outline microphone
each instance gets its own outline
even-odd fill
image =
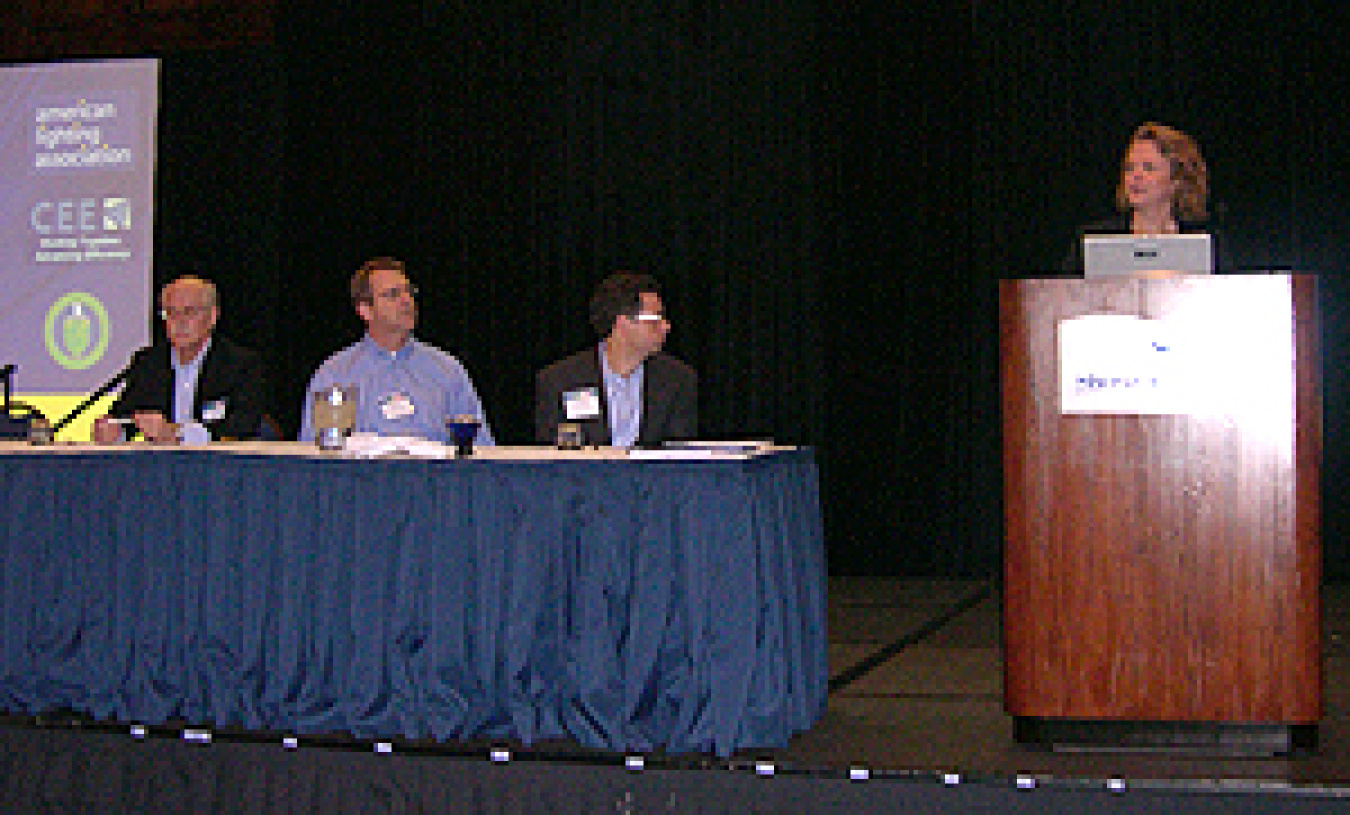
[[[3,380],[3,401],[0,405],[0,439],[12,440],[16,439],[33,438],[30,432],[35,418],[41,418],[45,421],[40,412],[28,404],[11,401],[11,378],[18,365],[8,364],[0,368],[0,380]]]
[[[127,377],[137,356],[133,354],[132,360],[120,371],[96,390],[68,414],[53,426],[53,434],[58,433],[97,401],[120,384]]]
[[[8,364],[0,368],[0,376],[3,380],[3,402],[0,407],[7,411],[10,403],[11,393],[11,376],[17,368],[17,364]]]

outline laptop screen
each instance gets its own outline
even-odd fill
[[[1147,236],[1135,235],[1091,235],[1083,238],[1084,273],[1086,278],[1099,278],[1141,276],[1164,272],[1188,274],[1211,274],[1213,270],[1212,242],[1210,234],[1196,233],[1192,234]]]

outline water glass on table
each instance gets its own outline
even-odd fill
[[[480,421],[476,416],[465,414],[457,414],[447,419],[447,425],[456,448],[456,458],[473,456],[473,444],[480,426]]]

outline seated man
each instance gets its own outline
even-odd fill
[[[456,358],[411,336],[417,320],[416,289],[405,276],[403,262],[390,258],[376,258],[365,263],[352,277],[350,293],[357,314],[366,325],[366,334],[360,341],[334,354],[320,366],[311,380],[303,401],[300,440],[311,441],[316,437],[311,414],[313,392],[333,386],[356,386],[359,390],[354,431],[391,436],[411,436],[444,443],[449,440],[447,420],[457,415],[473,415],[481,423],[474,443],[487,446],[494,443],[487,419],[468,373]]]
[[[264,377],[262,363],[258,355],[221,337],[212,337],[219,314],[217,290],[213,284],[196,276],[182,276],[166,285],[160,292],[160,315],[164,323],[167,344],[157,343],[137,351],[128,370],[125,387],[107,415],[94,420],[93,437],[98,443],[110,443],[124,439],[123,428],[111,419],[129,419],[147,440],[164,443],[176,442],[187,427],[202,430],[201,438],[228,439],[252,439],[258,435],[263,411]]]
[[[661,351],[670,329],[656,280],[646,275],[618,273],[602,281],[590,300],[590,323],[601,340],[599,344],[544,368],[536,377],[535,436],[539,444],[554,444],[559,423],[570,422],[580,425],[586,445],[610,445],[622,447],[657,445],[668,440],[691,439],[697,435],[697,375],[692,367]]]

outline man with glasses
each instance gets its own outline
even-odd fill
[[[599,344],[553,364],[536,374],[535,439],[543,445],[556,442],[559,423],[578,424],[584,436],[583,444],[624,447],[656,445],[669,440],[691,439],[697,436],[697,375],[693,368],[661,351],[671,326],[665,314],[658,283],[651,276],[619,272],[602,281],[590,299],[590,322],[600,339]]]
[[[147,440],[160,443],[217,439],[254,439],[259,433],[264,401],[264,369],[258,354],[213,334],[219,315],[218,296],[214,284],[192,275],[177,278],[162,288],[160,295],[160,313],[167,343],[155,343],[136,352],[128,368],[125,387],[107,415],[94,420],[93,439],[101,444],[123,440],[132,431],[139,431]]]
[[[458,415],[472,415],[480,422],[475,444],[488,445],[495,443],[484,411],[467,371],[456,358],[411,336],[417,320],[416,289],[406,276],[403,262],[392,258],[376,258],[366,262],[351,278],[350,293],[356,312],[367,328],[363,339],[333,355],[321,365],[312,378],[303,402],[300,441],[311,441],[315,438],[311,412],[312,393],[334,386],[356,386],[358,394],[354,432],[416,437],[443,443],[449,441],[446,420]]]

